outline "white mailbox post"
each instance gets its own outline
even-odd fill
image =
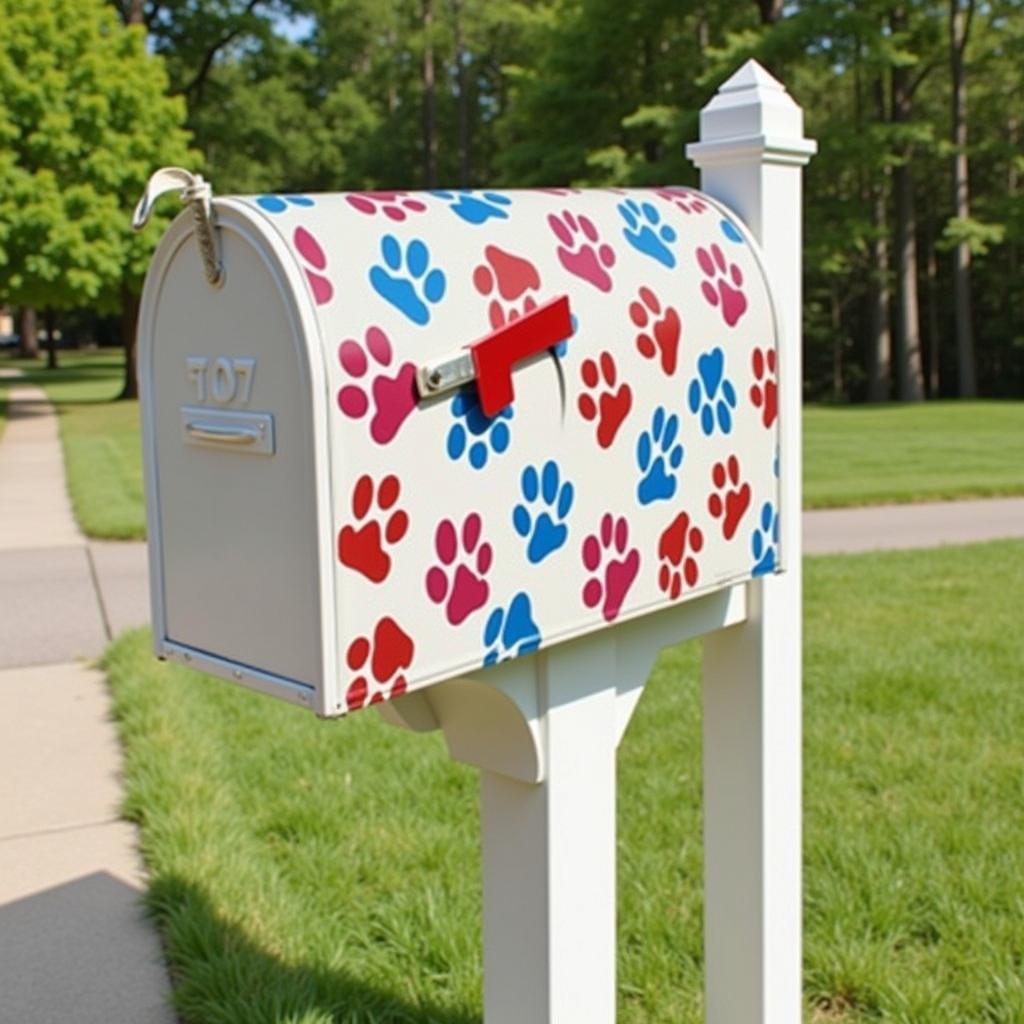
[[[688,152],[702,169],[705,194],[681,188],[260,196],[212,200],[205,182],[173,169],[156,174],[136,213],[141,223],[158,194],[175,186],[194,209],[169,228],[146,279],[139,338],[155,651],[333,717],[374,703],[391,723],[415,730],[442,729],[452,756],[481,769],[484,894],[485,1018],[488,1024],[612,1024],[615,1017],[615,754],[656,656],[667,645],[704,634],[707,1020],[714,1022],[797,1022],[800,1012],[800,169],[815,147],[802,136],[802,114],[780,85],[752,61],[728,81],[701,114],[701,141]]]

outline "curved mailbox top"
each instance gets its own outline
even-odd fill
[[[181,338],[179,356],[203,368],[226,347],[237,377],[253,345],[245,402],[234,383],[220,419],[200,416],[208,390],[182,392],[191,399],[186,442],[212,465],[248,467],[296,457],[259,326],[268,312],[244,312],[271,299],[294,310],[283,318],[299,340],[279,343],[309,365],[295,371],[310,393],[298,402],[314,423],[301,459],[319,496],[292,531],[320,533],[299,584],[317,593],[309,612],[323,627],[309,635],[326,650],[320,669],[295,669],[246,651],[244,614],[224,651],[217,651],[217,633],[193,641],[185,613],[162,632],[172,642],[320,689],[317,710],[336,714],[779,569],[777,334],[765,271],[747,229],[716,201],[690,189],[349,193],[216,199],[227,281],[211,290],[196,272],[194,298],[161,301],[175,259],[197,260],[181,222],[153,262],[140,351],[153,402],[167,404],[168,425],[184,402],[163,391],[152,349],[179,343],[156,338],[170,302],[216,325],[205,356],[208,335],[185,318],[167,338]],[[179,550],[169,540],[171,455],[158,446],[159,410],[149,427],[151,527],[162,551],[157,574],[168,575]],[[494,415],[486,415],[474,375],[484,372],[494,395],[509,385],[514,398]],[[263,537],[243,557],[247,567],[293,540]],[[186,580],[165,588],[157,603],[187,602]],[[213,504],[220,468],[201,480]],[[262,463],[232,449],[261,446]]]

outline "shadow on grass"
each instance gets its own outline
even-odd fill
[[[480,1015],[466,1010],[421,1003],[415,1004],[339,968],[287,964],[274,954],[256,945],[251,938],[216,912],[203,891],[192,883],[171,875],[152,881],[145,902],[160,927],[175,986],[175,1007],[187,1024],[199,1024],[212,1018],[224,1024],[364,1024],[480,1024]]]

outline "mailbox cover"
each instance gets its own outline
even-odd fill
[[[155,643],[158,652],[333,716],[760,575],[780,570],[776,322],[759,254],[744,226],[720,204],[691,189],[447,191],[264,196],[215,200],[225,281],[218,289],[207,286],[186,213],[167,232],[147,277],[140,330]],[[512,369],[513,401],[491,418],[482,411],[475,383],[426,401],[417,397],[416,372],[427,364],[452,366],[468,345],[562,297],[568,300],[570,337],[539,337],[542,352]]]

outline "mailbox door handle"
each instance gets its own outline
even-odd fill
[[[196,440],[237,445],[250,445],[258,442],[261,437],[260,431],[256,429],[245,427],[232,428],[200,423],[188,422],[185,428],[190,437]]]
[[[225,448],[240,452],[258,454],[274,454],[275,442],[273,415],[268,413],[253,413],[236,410],[222,410],[186,406],[181,408],[181,425],[183,441],[191,445]]]

